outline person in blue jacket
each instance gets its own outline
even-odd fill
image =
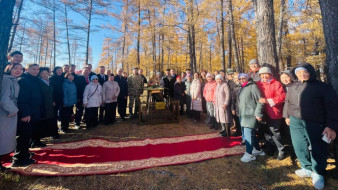
[[[77,102],[77,91],[75,83],[73,82],[74,78],[73,74],[71,73],[66,73],[65,75],[65,79],[63,83],[63,104],[62,111],[61,124],[61,128],[60,132],[68,132],[69,128],[69,124],[73,111],[74,106]]]

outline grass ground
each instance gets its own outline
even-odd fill
[[[289,157],[282,161],[278,161],[273,157],[266,156],[257,158],[257,160],[250,163],[242,163],[240,160],[241,156],[232,156],[228,157],[188,164],[153,168],[132,172],[108,175],[79,176],[71,177],[41,177],[23,176],[9,172],[5,173],[0,173],[0,189],[6,190],[31,189],[47,189],[51,190],[66,189],[82,190],[87,189],[155,189],[237,189],[246,189],[250,190],[255,189],[283,189],[287,190],[292,189],[298,190],[303,189],[312,189],[311,179],[302,179],[297,177],[293,172],[299,167],[293,165]],[[47,139],[47,143],[62,142],[72,141],[97,137],[115,141],[124,141],[148,138],[153,138],[170,137],[215,132],[203,124],[195,124],[188,118],[182,117],[179,124],[170,124],[150,125],[138,126],[135,121],[119,122],[111,126],[106,126],[102,125],[92,130],[73,130],[69,133],[62,135],[60,139],[54,141]],[[338,189],[338,175],[335,173],[333,160],[329,160],[327,183],[326,189]]]

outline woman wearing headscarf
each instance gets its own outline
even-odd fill
[[[243,130],[243,134],[245,142],[246,149],[245,153],[241,159],[242,162],[249,162],[256,159],[256,155],[264,156],[265,154],[261,148],[259,147],[258,140],[256,137],[256,132],[257,122],[262,120],[263,114],[263,104],[258,101],[261,97],[261,93],[256,84],[251,80],[249,80],[249,76],[244,73],[239,74],[239,78],[241,85],[241,89],[239,93],[238,100],[239,110],[240,124]]]
[[[312,181],[313,185],[316,189],[320,189],[324,188],[324,176],[326,173],[328,150],[327,142],[335,139],[338,128],[338,108],[337,97],[332,87],[316,79],[316,72],[312,65],[308,63],[302,63],[291,70],[291,76],[295,82],[289,87],[285,102],[283,115],[286,120],[286,122],[290,127],[292,141],[295,152],[301,166],[301,169],[295,171],[296,175],[300,177],[312,177]]]
[[[102,103],[102,87],[98,82],[98,78],[95,74],[91,77],[91,81],[85,88],[83,98],[83,103],[85,108],[85,112],[86,128],[89,129],[97,126],[98,124],[98,109]]]
[[[217,84],[216,88],[214,92],[214,100],[215,117],[217,122],[221,125],[222,129],[219,133],[223,136],[231,137],[230,136],[230,124],[232,121],[230,105],[231,97],[230,90],[228,85],[224,80],[223,76],[220,74],[215,77],[215,79]]]
[[[4,69],[5,74],[3,76],[1,93],[0,94],[0,153],[0,157],[3,155],[8,154],[14,151],[16,147],[17,118],[18,109],[17,102],[18,97],[20,88],[18,82],[17,78],[21,76],[23,72],[23,66],[19,63],[14,63],[6,66],[5,71]],[[2,165],[0,159],[0,170],[4,172],[5,168]]]
[[[283,84],[284,89],[287,93],[289,87],[290,87],[293,82],[293,80],[291,78],[290,74],[290,70],[284,70],[286,71],[282,71],[280,75],[280,79],[282,84]]]
[[[195,73],[194,74],[194,78],[191,85],[190,89],[191,99],[191,107],[192,115],[194,119],[194,123],[198,123],[196,122],[200,120],[200,113],[202,110],[202,84],[199,77],[200,77],[199,73],[197,72]]]

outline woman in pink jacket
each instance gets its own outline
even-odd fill
[[[222,131],[218,132],[223,136],[230,136],[230,122],[232,122],[231,111],[230,106],[231,96],[229,87],[227,83],[222,80],[224,80],[222,75],[220,74],[215,77],[217,85],[214,94],[214,103],[215,115],[217,122],[221,124],[222,130]]]
[[[214,82],[213,77],[211,73],[207,73],[206,77],[207,81],[207,82],[204,87],[203,92],[203,97],[205,98],[206,102],[207,116],[205,122],[206,124],[210,125],[210,129],[216,128],[214,127],[216,126],[215,124],[214,109],[213,101],[214,97],[214,92],[217,85],[215,81]]]
[[[265,119],[267,124],[267,126],[270,130],[272,134],[272,139],[278,150],[278,155],[277,159],[280,160],[285,159],[284,146],[281,141],[281,129],[283,122],[283,108],[285,100],[285,92],[282,84],[273,78],[270,68],[266,67],[262,67],[259,71],[259,75],[262,80],[257,82],[257,85],[261,92],[263,97],[258,101],[264,104]],[[266,140],[270,140],[268,135],[265,136],[269,138]],[[274,152],[269,152],[272,153]]]

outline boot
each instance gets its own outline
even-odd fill
[[[211,129],[215,129],[216,127],[216,122],[214,117],[211,117],[210,120],[211,120],[211,124],[209,128]]]
[[[231,124],[227,123],[225,124],[226,136],[226,137],[230,137],[231,135],[230,125]]]
[[[129,107],[130,119],[132,119],[134,117],[133,112],[133,108],[131,107]]]
[[[225,123],[221,123],[222,130],[218,133],[221,134],[224,138],[226,135],[226,125],[225,127],[226,124]]]
[[[138,118],[139,108],[138,106],[135,106],[134,117]]]

